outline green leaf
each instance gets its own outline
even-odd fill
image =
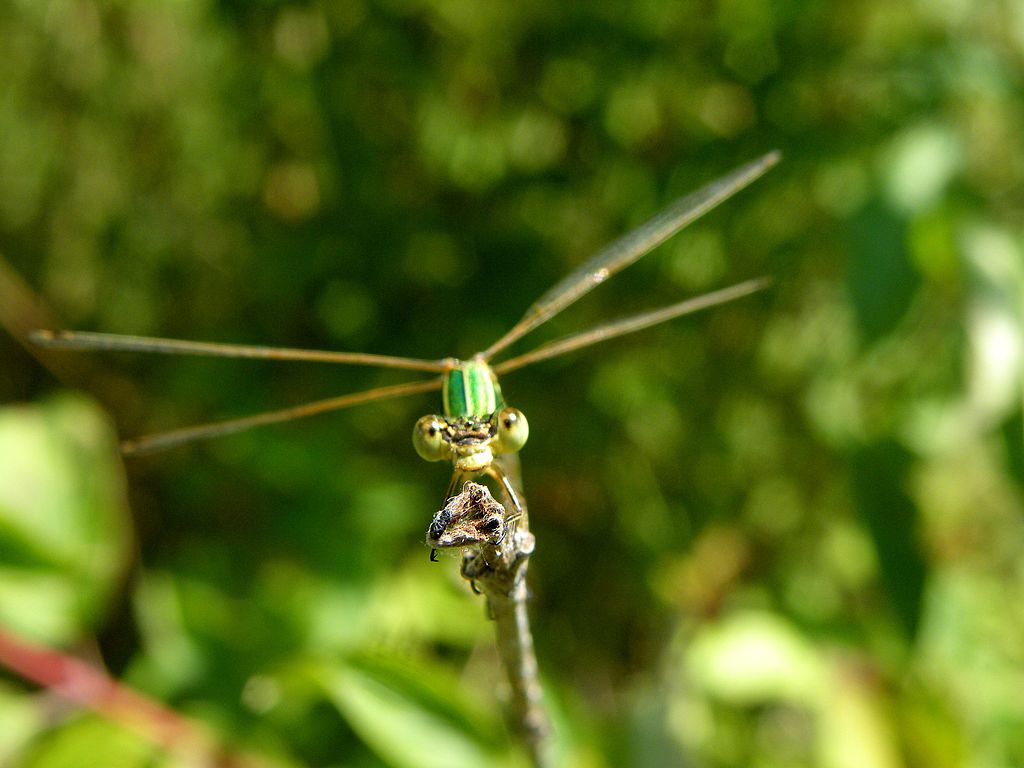
[[[87,715],[51,732],[33,744],[32,748],[19,762],[20,768],[85,768],[89,766],[102,766],[106,768],[149,768],[154,765],[157,749],[141,737],[107,720],[91,715]]]
[[[443,675],[423,665],[419,667],[380,658],[353,661],[340,668],[320,670],[318,676],[329,697],[355,731],[387,764],[405,768],[454,768],[509,764],[502,756],[504,739],[487,708],[494,705],[487,701],[477,708],[459,695],[459,680],[451,675]]]
[[[821,695],[825,685],[826,668],[820,654],[799,629],[782,618],[765,613],[742,612],[705,628],[695,638],[687,655],[687,666],[690,676],[700,687],[719,698],[739,705],[752,706],[776,700],[781,700],[813,706]]]
[[[970,290],[966,324],[970,342],[966,394],[969,413],[975,422],[987,427],[1005,418],[1021,407],[1024,395],[1024,260],[1021,248],[1012,235],[996,227],[978,226],[969,230],[965,237],[964,259]]]
[[[916,504],[905,489],[911,462],[911,455],[896,443],[887,441],[863,448],[853,456],[851,470],[854,499],[860,516],[870,532],[878,555],[882,580],[892,605],[909,639],[914,638],[920,617],[926,571],[926,566],[917,541],[918,514]]]
[[[876,202],[867,206],[854,221],[850,239],[853,250],[847,278],[848,288],[860,329],[868,341],[875,341],[893,330],[908,309],[920,283],[920,278],[910,260],[907,245],[907,221],[887,206]]]
[[[125,482],[113,432],[101,410],[81,396],[62,395],[43,405],[17,406],[0,409],[0,623],[53,645],[67,642],[98,623],[106,610],[106,603],[130,557],[130,528],[125,497]]]
[[[44,724],[46,719],[38,697],[26,694],[5,685],[0,685],[0,765],[12,765],[15,757],[24,747]]]
[[[1000,430],[1004,442],[1007,468],[1009,475],[1016,481],[1019,486],[1024,487],[1024,409],[1018,411],[1003,422]]]

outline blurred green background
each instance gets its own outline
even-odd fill
[[[785,154],[777,170],[529,337],[535,342],[764,273],[776,278],[770,292],[507,376],[503,388],[533,427],[521,460],[538,548],[531,567],[534,633],[563,765],[873,768],[1024,765],[1024,433],[1022,371],[1024,352],[1024,4],[991,0],[639,2],[592,5],[421,0],[289,2],[224,0],[11,0],[0,5],[0,248],[8,267],[0,316],[11,332],[0,344],[0,626],[96,661],[139,690],[198,720],[223,743],[280,766],[524,766],[502,727],[500,676],[482,603],[458,578],[455,560],[430,565],[422,536],[449,480],[445,468],[418,460],[408,438],[415,419],[440,407],[430,395],[385,402],[119,464],[114,438],[269,409],[410,378],[407,374],[311,365],[106,354],[50,356],[51,374],[17,342],[34,317],[13,298],[18,273],[66,328],[432,357],[469,354],[493,341],[542,292],[589,254],[681,194],[775,147]],[[185,765],[124,731],[9,677],[0,679],[0,765]]]

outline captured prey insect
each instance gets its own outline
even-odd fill
[[[486,486],[468,480],[463,486],[462,493],[449,497],[442,509],[435,514],[427,530],[427,543],[431,548],[431,561],[436,561],[435,554],[437,549],[457,548],[463,550],[465,557],[471,560],[485,544],[497,547],[502,543],[508,531],[520,519],[515,515],[507,515],[504,507],[494,500]]]
[[[525,414],[505,403],[497,377],[523,367],[753,293],[767,286],[767,279],[754,279],[654,310],[626,317],[543,345],[527,353],[492,365],[493,357],[711,209],[752,183],[778,162],[779,154],[775,151],[741,167],[671,204],[644,224],[605,247],[543,294],[508,332],[484,350],[467,359],[424,360],[371,354],[238,345],[71,331],[38,331],[33,334],[34,343],[53,349],[130,351],[338,363],[435,372],[439,377],[388,386],[255,415],[179,429],[123,442],[121,448],[124,454],[141,454],[231,433],[261,425],[286,421],[383,399],[438,390],[442,392],[443,414],[423,416],[413,428],[413,443],[418,455],[429,461],[450,461],[454,469],[445,499],[450,500],[467,481],[487,475],[498,483],[513,509],[501,523],[484,521],[503,532],[524,512],[513,460],[528,438],[529,429]],[[435,525],[435,544],[441,543],[444,526]]]

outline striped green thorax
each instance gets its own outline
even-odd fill
[[[505,405],[497,379],[491,367],[480,357],[467,361],[451,360],[444,374],[442,391],[444,414],[424,416],[417,422],[413,435],[414,448],[427,461],[451,460],[456,470],[468,473],[483,472],[489,468],[495,455],[518,452],[525,443],[528,436],[528,425],[525,417],[519,410]]]

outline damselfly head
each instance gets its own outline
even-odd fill
[[[528,423],[524,414],[516,408],[505,407],[486,417],[462,417],[449,419],[438,415],[424,416],[417,421],[413,431],[413,444],[418,454],[427,461],[451,460],[456,469],[467,472],[481,472],[490,465],[495,455],[516,453],[525,445],[529,432]]]

